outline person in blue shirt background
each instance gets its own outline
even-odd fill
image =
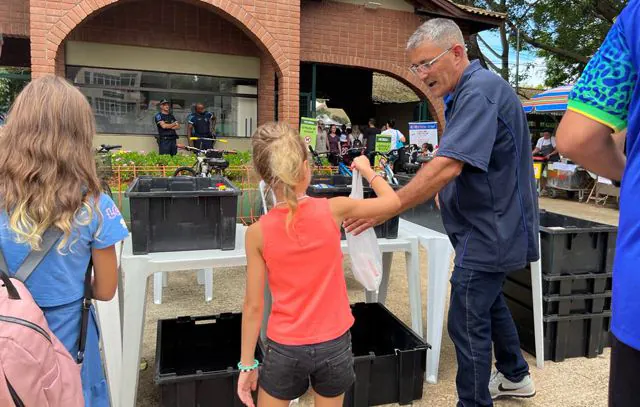
[[[93,113],[84,95],[61,77],[47,76],[31,81],[18,96],[8,116],[1,140],[12,148],[0,149],[0,248],[7,263],[9,276],[13,276],[31,251],[40,249],[41,239],[45,230],[55,226],[63,232],[61,239],[44,258],[25,283],[36,303],[43,311],[49,327],[75,359],[78,351],[85,272],[91,257],[93,261],[93,299],[107,301],[114,296],[117,285],[117,259],[114,245],[128,236],[127,227],[114,202],[101,191],[95,168],[93,141],[95,126]],[[98,325],[92,308],[90,315],[84,361],[81,368],[81,375],[85,405],[89,407],[108,407],[110,402],[100,354]]]
[[[158,132],[157,141],[159,148],[159,153],[162,154],[177,155],[177,135],[176,130],[180,128],[180,124],[176,120],[174,116],[170,112],[170,105],[168,100],[164,99],[159,102],[160,108],[160,112],[154,116],[154,121],[157,127]]]
[[[215,143],[213,140],[206,140],[211,138],[215,138],[215,132],[216,118],[214,114],[205,110],[205,106],[201,103],[197,103],[195,107],[195,111],[188,116],[187,123],[187,135],[191,137],[204,138],[200,140],[189,140],[190,145],[200,149],[212,149]]]
[[[469,61],[460,29],[452,20],[436,18],[425,22],[409,39],[407,49],[412,71],[426,84],[434,97],[444,97],[449,94],[446,105],[446,127],[433,161],[425,165],[405,187],[398,191],[403,211],[429,199],[438,193],[444,227],[455,250],[455,265],[451,280],[451,294],[448,321],[449,334],[455,346],[458,365],[456,381],[459,407],[493,406],[493,399],[500,397],[533,397],[536,391],[526,362],[523,357],[516,327],[502,293],[502,286],[507,273],[520,269],[539,258],[538,241],[539,217],[527,119],[517,96],[509,84],[500,77],[481,67],[478,61]],[[363,228],[378,223],[380,219],[367,222],[348,220],[346,226],[357,233]],[[492,344],[496,360],[496,371],[492,372]]]
[[[640,398],[640,316],[640,233],[640,140],[640,0],[631,0],[618,17],[600,48],[590,61],[569,95],[568,109],[560,124],[556,134],[558,148],[560,152],[591,171],[615,181],[621,181],[619,229],[617,238],[613,277],[611,333],[613,333],[609,393],[609,405],[617,407],[638,406]],[[624,132],[626,128],[626,140],[618,140]]]

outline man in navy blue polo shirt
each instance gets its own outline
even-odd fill
[[[157,127],[158,132],[157,141],[159,148],[159,154],[177,155],[177,135],[176,130],[180,128],[180,124],[176,120],[174,116],[170,112],[170,105],[167,99],[163,99],[160,103],[160,112],[154,116],[154,121]]]
[[[212,149],[215,141],[211,140],[215,137],[215,128],[216,118],[214,114],[205,110],[205,106],[201,103],[197,103],[195,107],[195,112],[189,115],[187,122],[187,134],[199,139],[189,143],[198,149]]]
[[[639,263],[640,253],[640,141],[640,0],[631,0],[616,20],[599,50],[590,61],[569,95],[568,110],[561,122],[557,132],[557,145],[561,152],[585,167],[614,181],[621,181],[619,229],[614,264],[611,329],[613,333],[609,393],[609,407],[634,407],[640,405],[640,374],[640,278]],[[626,147],[620,138],[626,128]]]
[[[428,86],[434,97],[446,97],[446,127],[434,159],[417,173],[413,180],[398,192],[403,211],[431,198],[438,193],[444,226],[455,249],[455,265],[452,277],[448,329],[456,350],[458,366],[456,381],[460,407],[493,406],[493,399],[504,396],[529,397],[535,395],[535,388],[530,376],[528,366],[522,355],[517,331],[502,294],[502,285],[507,273],[519,269],[538,259],[538,238],[539,218],[528,127],[520,101],[507,82],[482,67],[478,61],[469,62],[460,28],[452,21],[445,19],[432,19],[421,25],[409,40],[407,49],[412,71]],[[496,371],[492,374],[492,341],[496,359]],[[359,232],[358,223],[346,227]]]

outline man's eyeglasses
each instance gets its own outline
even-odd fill
[[[439,59],[452,50],[453,47],[450,47],[444,51],[440,54],[431,60],[415,65],[410,65],[409,70],[415,74],[424,73],[428,72],[431,68]]]

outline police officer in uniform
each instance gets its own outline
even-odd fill
[[[155,115],[154,120],[158,130],[157,142],[159,147],[159,153],[162,154],[177,155],[177,135],[176,130],[180,128],[180,124],[176,120],[174,116],[170,112],[170,106],[168,100],[164,99],[160,101],[160,112]]]
[[[196,103],[195,112],[189,115],[187,122],[187,134],[191,137],[203,138],[205,139],[195,140],[191,143],[195,147],[201,149],[209,149],[213,148],[214,140],[207,140],[215,137],[215,128],[216,118],[214,114],[205,110],[204,104],[200,103]]]

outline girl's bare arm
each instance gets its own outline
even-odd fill
[[[262,322],[264,303],[264,293],[266,273],[266,265],[262,256],[262,235],[259,222],[256,222],[247,229],[245,240],[245,248],[247,259],[247,271],[246,290],[243,309],[242,324],[241,362],[243,366],[249,366],[253,365],[254,361],[255,350]]]

